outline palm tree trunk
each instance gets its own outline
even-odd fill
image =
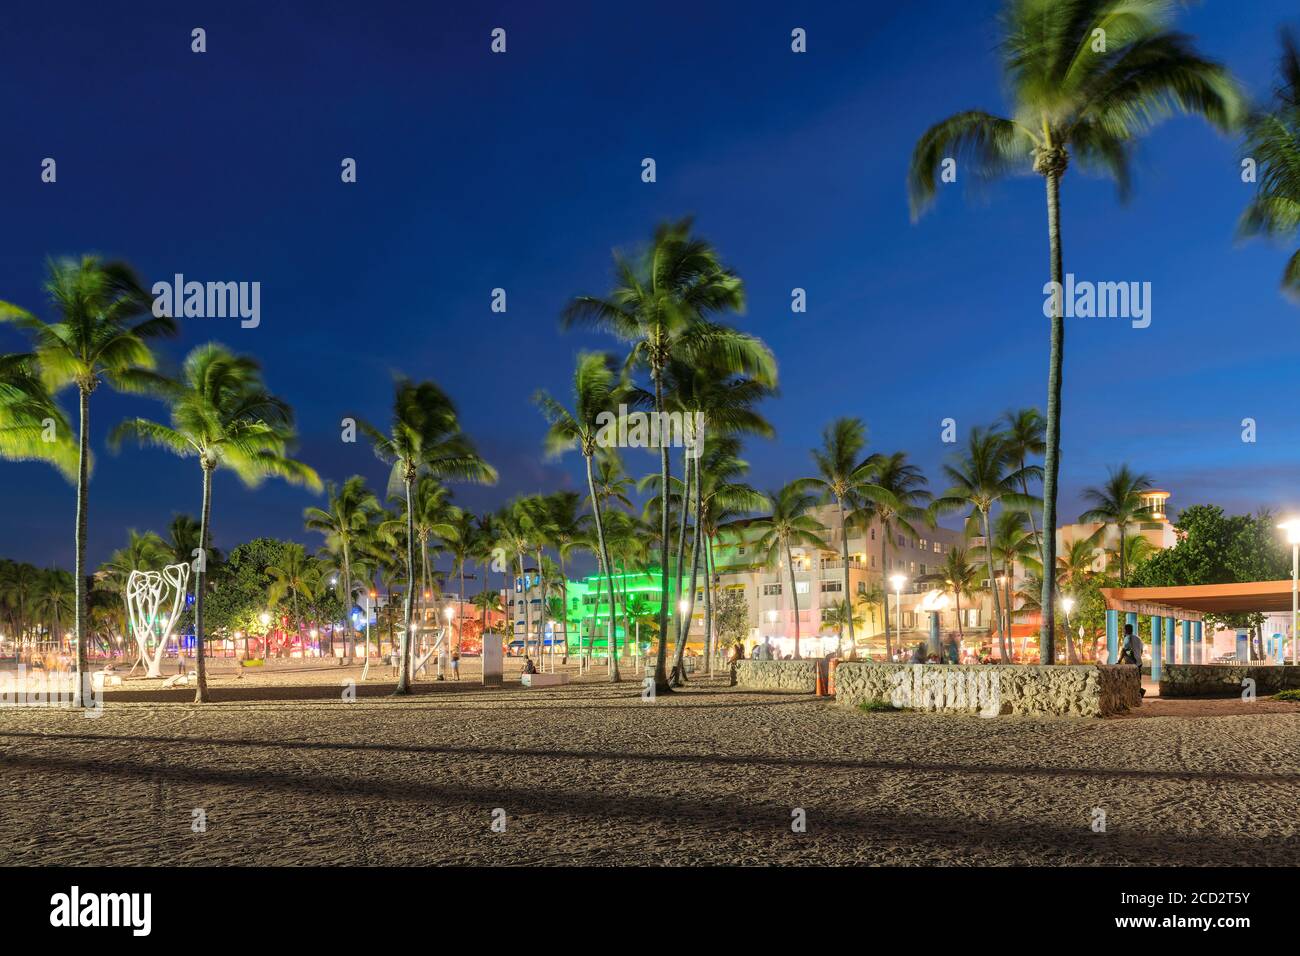
[[[79,387],[79,451],[75,543],[75,580],[74,584],[76,644],[74,706],[91,707],[93,702],[89,693],[89,678],[86,655],[87,603],[85,565],[86,543],[88,524],[89,406],[89,388]]]
[[[411,642],[414,622],[415,604],[415,535],[413,509],[413,487],[415,475],[412,470],[408,470],[405,479],[407,549],[407,586],[404,603],[405,626],[400,643],[399,668],[398,681],[394,693],[398,695],[405,695],[411,693],[410,668]]]
[[[203,484],[199,542],[200,553],[198,570],[195,575],[194,594],[194,619],[196,654],[195,668],[197,681],[195,703],[203,703],[208,701],[203,622],[204,598],[204,580],[208,550],[207,545],[209,530],[212,470],[203,466]]]
[[[545,627],[548,615],[548,591],[547,582],[544,572],[542,547],[538,546],[536,554],[538,569],[538,574],[541,597],[539,624],[539,640],[538,645],[539,661],[543,655],[545,647]]]
[[[353,657],[355,654],[355,635],[353,627],[352,610],[352,593],[350,571],[350,557],[346,537],[342,540],[344,595],[343,599],[344,619],[344,653],[347,654],[348,637],[351,638]]]
[[[892,661],[892,645],[890,631],[889,608],[889,584],[887,572],[888,564],[888,524],[882,520],[881,525],[882,536],[881,540],[882,584],[882,615],[886,647],[886,661]]]
[[[686,682],[683,659],[685,647],[689,637],[689,632],[692,621],[698,577],[702,535],[701,522],[700,482],[699,463],[697,459],[693,470],[694,474],[696,505],[695,524],[691,549],[691,571],[688,595],[685,599],[687,603],[687,607],[682,624],[674,669],[681,684]],[[690,499],[688,482],[688,503]]]
[[[1126,538],[1123,523],[1119,524],[1119,536],[1120,584],[1121,588],[1125,586],[1126,573],[1125,558],[1125,550]]]
[[[1011,644],[1014,653],[1014,641],[1012,629],[1013,621],[1013,606],[1012,583],[1013,571],[1014,565],[1009,562],[1010,566],[1006,570],[1006,581],[1005,590],[1006,604],[1004,609],[1004,613],[1006,621],[1006,629],[1007,639]]]
[[[679,521],[673,611],[679,611],[678,605],[683,598],[684,565],[686,558],[686,531],[690,506],[691,473],[692,475],[691,461],[688,448],[683,449],[683,491]],[[677,669],[683,644],[684,624],[679,612],[677,620],[677,650],[675,656],[674,670]]]
[[[611,622],[614,617],[614,584],[612,572],[612,565],[604,533],[602,513],[599,500],[595,490],[592,468],[592,456],[585,456],[586,470],[589,492],[591,499],[602,563],[606,570],[606,577],[611,597]],[[618,666],[615,632],[611,627],[610,645],[606,648],[611,657],[610,678],[611,682],[618,682],[620,678]],[[598,602],[594,610],[598,612]]]
[[[656,693],[671,693],[666,670],[669,603],[671,599],[669,593],[669,524],[668,485],[670,474],[669,454],[667,445],[661,441],[660,446],[661,529],[660,540],[661,572],[661,594],[659,614],[659,643],[657,651],[654,684]],[[664,410],[662,383],[660,374],[657,370],[653,372],[655,395],[655,408],[661,422]]]
[[[849,659],[856,659],[856,643],[853,617],[852,596],[850,592],[850,577],[848,565],[848,553],[846,517],[842,498],[837,496],[841,523],[844,599],[848,614],[848,630],[850,641]]]
[[[787,539],[785,547],[787,563],[791,582],[791,598],[793,606],[794,628],[795,635],[794,658],[801,659],[800,646],[800,631],[799,608],[791,550]]]
[[[529,593],[530,589],[524,561],[524,551],[520,550],[517,554],[517,558],[522,589],[521,594],[524,612],[524,620],[523,653],[525,657],[529,657],[529,646],[531,623],[531,613]]]
[[[984,529],[985,543],[984,549],[989,577],[990,589],[993,599],[994,618],[999,632],[999,643],[1001,662],[1005,664],[1008,660],[1006,636],[1003,630],[1003,623],[999,597],[999,591],[993,564],[991,539],[987,512],[981,509],[980,512]]]
[[[1040,663],[1049,664],[1054,661],[1055,609],[1055,580],[1057,509],[1057,488],[1059,468],[1062,373],[1064,338],[1063,305],[1062,296],[1053,296],[1054,304],[1051,331],[1043,491],[1043,564],[1041,604]],[[1062,169],[1053,168],[1046,172],[1046,182],[1051,278],[1057,290],[1063,288],[1063,270],[1059,213],[1059,186]]]
[[[713,590],[714,570],[713,547],[712,536],[707,536],[704,543],[705,573],[706,579],[704,592],[705,606],[705,648],[709,677],[713,676],[714,643],[713,628]]]

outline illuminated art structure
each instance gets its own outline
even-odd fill
[[[191,567],[188,563],[165,566],[162,571],[132,571],[128,578],[125,597],[132,632],[138,644],[139,658],[147,667],[146,677],[161,677],[162,657],[184,605]],[[157,645],[152,656],[148,652],[147,642],[151,634],[155,634],[156,627]]]

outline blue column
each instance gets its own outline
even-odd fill
[[[1192,663],[1191,650],[1192,621],[1182,621],[1182,663],[1187,664]]]
[[[1195,663],[1199,664],[1204,662],[1203,622],[1198,620],[1193,622],[1194,628],[1195,654]]]
[[[1117,661],[1119,640],[1118,635],[1118,610],[1107,609],[1105,616],[1106,639],[1107,653],[1106,664],[1113,664]]]
[[[1159,682],[1163,660],[1162,623],[1161,617],[1153,615],[1151,619],[1151,676],[1153,681]]]
[[[1165,630],[1165,640],[1166,664],[1171,664],[1175,663],[1176,638],[1176,620],[1171,617],[1164,618]]]

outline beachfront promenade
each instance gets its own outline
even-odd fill
[[[349,703],[341,685],[360,669],[285,663],[261,675],[213,677],[213,704],[192,706],[189,691],[110,693],[103,716],[24,708],[0,710],[0,864],[530,864],[852,863],[871,864],[1290,864],[1300,856],[1294,797],[1300,784],[1300,705],[1268,701],[1149,701],[1131,716],[1108,719],[982,718],[924,713],[865,714],[810,695],[757,693],[698,681],[683,693],[644,702],[633,679],[611,687],[599,671],[556,689],[482,688],[471,664],[460,684],[420,681],[413,698],[389,699],[384,678],[370,680]]]

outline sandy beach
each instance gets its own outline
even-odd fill
[[[1300,861],[1300,706],[1270,701],[1153,701],[1132,717],[1107,720],[985,719],[911,713],[864,714],[807,696],[747,693],[702,679],[671,696],[643,702],[635,676],[611,687],[602,668],[559,689],[483,688],[470,661],[460,683],[420,681],[415,696],[394,700],[384,668],[346,700],[343,686],[360,668],[283,662],[238,679],[221,662],[213,669],[213,704],[194,706],[189,688],[161,691],[138,680],[110,693],[101,718],[37,708],[0,709],[0,864],[511,864],[1293,864]]]

